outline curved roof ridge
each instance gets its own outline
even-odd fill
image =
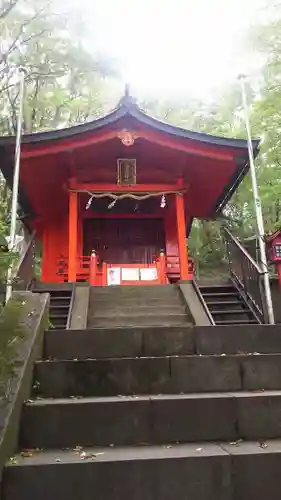
[[[183,139],[187,139],[223,147],[246,148],[248,143],[245,139],[229,138],[207,134],[203,132],[193,131],[165,122],[155,117],[148,115],[145,111],[140,108],[135,99],[131,96],[127,87],[125,92],[116,107],[107,114],[85,123],[62,129],[57,129],[44,132],[39,132],[23,135],[22,140],[23,143],[36,143],[42,141],[49,141],[63,138],[67,138],[99,129],[107,125],[114,123],[126,115],[129,115],[145,125],[167,134]],[[15,141],[15,136],[5,136],[0,138],[0,144],[4,145]],[[252,141],[255,154],[257,151],[260,139],[253,139]]]

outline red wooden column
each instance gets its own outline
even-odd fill
[[[69,195],[69,251],[68,274],[68,282],[76,282],[77,260],[77,254],[78,232],[78,193],[70,190]]]
[[[188,279],[188,258],[186,240],[186,227],[185,218],[184,199],[182,194],[176,194],[176,206],[177,228],[178,242],[180,265],[180,277],[182,281]],[[181,178],[178,183],[180,188],[184,185],[182,181]]]

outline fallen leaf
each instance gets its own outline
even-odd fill
[[[24,450],[21,452],[21,456],[27,458],[27,457],[31,457],[33,456],[33,452],[30,450]]]
[[[238,439],[238,440],[230,442],[229,444],[235,446],[240,445],[243,440],[242,439]]]
[[[265,449],[268,447],[267,443],[263,442],[260,442],[259,445],[260,448]]]

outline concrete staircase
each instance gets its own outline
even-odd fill
[[[85,330],[50,330],[45,333],[44,359],[36,363],[31,399],[24,404],[19,435],[19,453],[8,462],[4,471],[1,500],[62,500],[145,500],[280,500],[281,480],[281,327],[260,325],[191,327],[184,323],[164,326],[142,325],[116,326],[115,316],[111,315],[113,326],[92,327]],[[133,292],[141,304],[145,306],[146,290]],[[150,296],[148,308],[161,302],[160,298]],[[101,305],[106,303],[105,296],[114,292],[99,292]],[[124,290],[120,301],[129,298]]]
[[[88,315],[88,327],[126,326],[145,325],[182,325],[192,324],[192,319],[187,310],[183,298],[177,285],[167,285],[151,286],[131,286],[91,287]]]

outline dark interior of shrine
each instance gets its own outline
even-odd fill
[[[83,251],[84,255],[89,255],[94,249],[102,261],[119,264],[136,264],[140,263],[145,264],[149,264],[154,262],[160,251],[165,249],[165,240],[163,219],[155,218],[144,218],[132,219],[114,218],[94,219],[84,220],[84,239],[83,243],[84,247]]]

